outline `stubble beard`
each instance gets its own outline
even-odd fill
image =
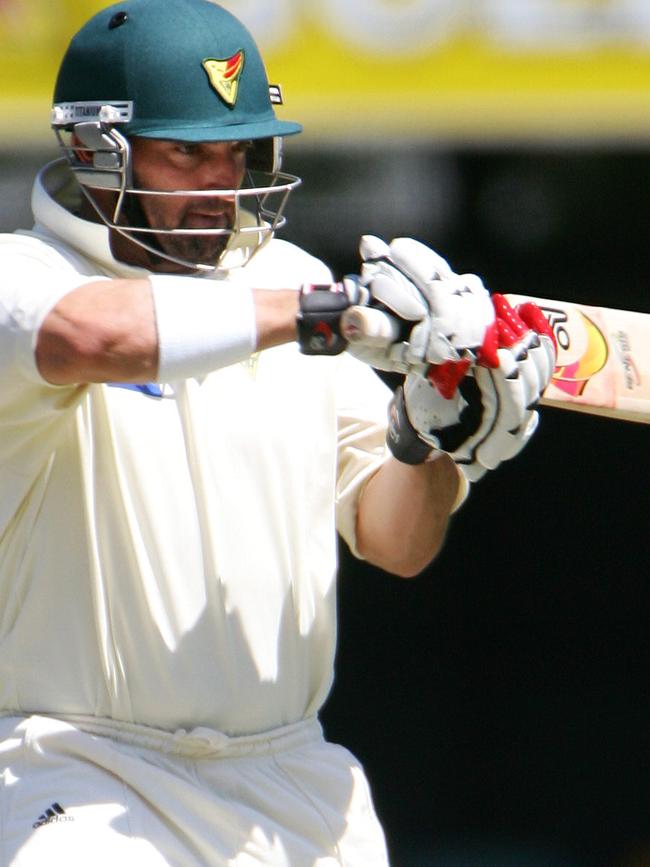
[[[174,228],[190,230],[189,234],[181,233],[164,233],[149,235],[150,240],[155,239],[155,243],[165,255],[191,263],[212,266],[217,265],[230,241],[235,224],[235,204],[215,199],[221,212],[215,216],[210,226],[200,227],[221,230],[224,234],[191,234],[191,230],[197,227],[191,223],[190,211],[211,200],[205,199],[200,202],[191,202],[186,205],[180,215],[174,221]],[[143,211],[147,224],[152,228],[162,227],[170,228],[168,219],[152,201]]]

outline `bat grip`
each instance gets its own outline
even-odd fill
[[[341,315],[340,328],[342,336],[350,343],[358,342],[377,347],[386,347],[398,340],[400,329],[398,321],[388,313],[377,309],[363,306],[351,306]]]

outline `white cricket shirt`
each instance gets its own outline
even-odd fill
[[[35,230],[0,238],[0,713],[46,713],[64,717],[95,716],[170,730],[206,726],[234,735],[265,731],[317,713],[332,682],[335,635],[336,526],[353,549],[357,498],[364,483],[385,458],[384,439],[388,391],[369,369],[346,354],[333,358],[304,357],[293,344],[265,351],[242,363],[167,387],[162,398],[128,387],[96,384],[54,388],[40,377],[34,361],[34,338],[45,316],[63,294],[95,277],[146,275],[111,258],[106,228],[80,220],[59,203],[68,200],[68,172],[60,165],[45,169],[34,190]],[[226,274],[231,281],[261,288],[297,288],[303,282],[329,282],[328,268],[295,246],[275,238],[246,265]]]

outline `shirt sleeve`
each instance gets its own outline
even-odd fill
[[[360,557],[356,544],[356,522],[359,498],[367,482],[389,456],[385,443],[388,405],[392,392],[368,366],[344,352],[341,358],[337,393],[338,413],[338,458],[336,500],[336,518],[338,531],[356,557]]]
[[[60,256],[43,245],[37,246],[19,238],[4,236],[0,241],[0,253],[3,265],[0,286],[0,487],[5,490],[5,473],[30,479],[51,452],[60,426],[77,404],[87,386],[55,386],[46,382],[39,373],[35,358],[35,346],[39,330],[46,316],[65,294],[93,278],[78,273]]]

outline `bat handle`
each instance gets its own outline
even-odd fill
[[[343,337],[351,343],[358,342],[377,347],[385,347],[395,342],[399,335],[399,325],[396,319],[388,314],[378,309],[361,306],[352,306],[342,313],[340,329]]]

